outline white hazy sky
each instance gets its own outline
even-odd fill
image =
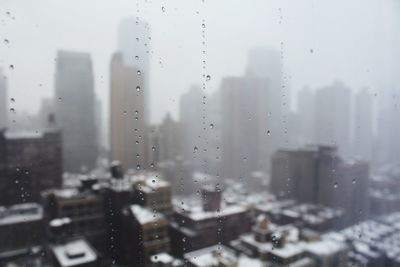
[[[207,91],[211,92],[217,89],[223,76],[242,74],[246,66],[248,49],[259,46],[281,49],[279,43],[283,42],[285,74],[290,78],[290,85],[293,91],[307,85],[316,88],[340,79],[356,90],[365,85],[376,91],[388,84],[391,77],[389,60],[391,56],[393,17],[399,14],[393,11],[394,0],[218,0],[167,0],[160,1],[127,0],[2,0],[0,4],[0,64],[9,80],[9,96],[15,98],[14,107],[18,110],[38,111],[41,98],[53,96],[54,59],[58,49],[90,52],[93,59],[96,91],[103,104],[103,117],[107,119],[109,87],[109,65],[112,53],[116,50],[118,24],[123,17],[137,17],[150,23],[152,40],[150,109],[152,122],[160,121],[168,110],[177,117],[180,96],[192,83],[202,83],[202,46],[201,29],[202,19],[205,19],[206,28],[207,72],[213,78],[207,84]],[[12,71],[9,67],[10,63],[15,66]]]

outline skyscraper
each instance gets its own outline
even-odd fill
[[[372,102],[372,97],[366,88],[365,88],[358,92],[355,97],[354,116],[354,121],[353,138],[352,142],[354,147],[354,155],[362,158],[370,162],[372,158],[373,144],[373,125]]]
[[[224,79],[221,86],[222,112],[222,173],[224,177],[231,178],[247,177],[251,172],[260,170],[260,165],[261,161],[267,161],[267,159],[261,157],[262,152],[260,147],[264,145],[264,141],[269,137],[267,127],[261,128],[266,124],[262,122],[267,119],[267,113],[262,111],[264,103],[259,103],[265,101],[262,97],[265,86],[265,80],[254,77],[250,78],[244,77],[230,77]]]
[[[65,171],[72,172],[78,172],[84,169],[90,170],[94,167],[97,156],[97,138],[96,127],[95,104],[95,96],[93,78],[92,62],[89,54],[85,53],[65,51],[58,51],[57,58],[55,80],[55,89],[56,101],[55,106],[57,123],[62,132],[63,146],[63,158]]]
[[[137,68],[132,66],[126,66],[123,62],[122,53],[115,53],[112,58],[110,70],[110,134],[111,156],[112,160],[119,160],[125,168],[135,168],[139,169],[143,167],[147,167],[146,143],[147,133],[147,125],[145,121],[145,108],[144,93],[142,89],[143,80],[141,74]]]
[[[307,144],[315,143],[315,95],[308,87],[304,87],[304,88],[300,90],[297,96],[297,111],[299,120],[298,125],[299,129],[297,134],[299,137],[299,143],[304,145]]]
[[[6,77],[3,73],[2,69],[0,67],[0,129],[6,128],[8,123],[8,117],[7,115],[9,111],[8,110],[8,102]]]
[[[205,123],[204,100],[205,94],[198,85],[192,85],[189,90],[189,91],[183,94],[180,99],[180,119],[182,127],[182,133],[183,137],[182,142],[182,153],[183,157],[192,160],[194,164],[198,169],[201,166],[204,153],[201,152],[206,148],[205,131]]]
[[[350,137],[351,99],[350,90],[347,86],[340,82],[336,82],[332,85],[318,90],[316,94],[316,112],[315,110],[316,118],[315,124],[316,134],[316,142],[325,145],[337,146],[340,155],[345,158],[350,157]]]
[[[151,38],[150,33],[150,28],[148,23],[137,18],[125,18],[120,23],[118,31],[118,52],[121,52],[123,65],[136,68],[141,74],[141,79],[142,83],[141,86],[144,104],[142,112],[142,118],[148,125],[149,113],[148,107],[149,105],[149,83],[150,67],[149,58]]]

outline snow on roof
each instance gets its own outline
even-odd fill
[[[93,249],[92,249],[84,239],[77,240],[71,241],[66,244],[62,244],[53,246],[52,250],[55,256],[61,267],[65,267],[80,266],[84,264],[94,262],[97,260],[97,256]]]
[[[222,245],[217,245],[205,248],[185,254],[183,257],[194,265],[199,267],[220,266],[220,263],[223,263],[224,266],[230,266],[235,263],[237,263],[237,258],[232,250]]]
[[[162,214],[158,213],[154,213],[149,210],[138,205],[131,205],[130,208],[131,211],[140,224],[146,224],[154,222],[157,222],[164,219],[164,217]]]
[[[346,250],[347,248],[346,244],[341,242],[337,242],[333,240],[319,240],[321,241],[316,241],[308,243],[307,242],[304,246],[305,250],[315,255],[322,256],[335,254]]]
[[[26,222],[39,220],[43,219],[43,208],[39,204],[35,203],[27,203],[23,204],[19,204],[12,206],[8,208],[4,208],[0,210],[0,225],[13,224]]]

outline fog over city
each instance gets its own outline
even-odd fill
[[[239,75],[244,72],[249,49],[256,47],[273,48],[283,52],[284,74],[289,77],[289,85],[292,91],[296,91],[306,85],[313,89],[329,84],[336,80],[342,80],[355,91],[366,86],[373,92],[379,93],[391,85],[395,76],[391,64],[398,63],[394,58],[397,46],[394,40],[400,35],[393,32],[399,28],[395,23],[399,21],[399,5],[394,1],[353,0],[327,1],[304,0],[298,1],[267,1],[259,0],[247,2],[227,0],[221,1],[206,1],[203,6],[200,1],[64,1],[41,0],[37,1],[6,0],[2,2],[1,23],[1,39],[10,41],[0,46],[0,63],[9,80],[9,95],[16,99],[15,107],[17,111],[25,110],[31,113],[38,112],[41,98],[53,96],[55,59],[57,50],[61,49],[86,52],[90,52],[94,65],[95,89],[103,105],[103,118],[105,122],[109,93],[109,64],[112,53],[117,50],[118,25],[123,18],[139,18],[149,23],[151,35],[150,62],[151,66],[150,85],[151,120],[158,123],[168,110],[177,118],[179,97],[193,84],[201,84],[202,73],[201,46],[201,19],[206,18],[207,71],[212,77],[207,86],[207,93],[219,88],[222,76]],[[13,71],[7,67],[13,64]]]

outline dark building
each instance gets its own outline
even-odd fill
[[[26,203],[24,204],[18,204],[7,208],[5,207],[0,207],[0,261],[7,257],[15,257],[29,252],[32,247],[39,247],[43,245],[45,241],[44,215],[42,207],[38,204],[34,203]]]
[[[55,78],[55,95],[57,100],[55,104],[57,123],[62,130],[63,138],[63,158],[65,171],[70,172],[79,172],[83,170],[91,170],[95,165],[97,157],[97,135],[96,131],[95,98],[92,61],[89,54],[83,53],[64,51],[57,52],[57,58]]]
[[[151,266],[151,256],[157,254],[170,251],[170,240],[168,236],[168,221],[162,214],[153,212],[146,208],[136,205],[132,205],[124,209],[123,230],[124,234],[123,239],[123,252],[125,256],[125,263],[129,266]]]
[[[172,214],[172,197],[171,184],[162,179],[160,179],[158,174],[154,173],[146,174],[142,176],[138,175],[136,178],[137,180],[134,186],[134,198],[135,203],[154,211],[159,212],[167,216],[167,217]]]
[[[220,193],[211,190],[213,195],[210,200],[203,198],[202,203],[194,202],[187,200],[183,201],[176,206],[172,221],[170,225],[170,231],[172,250],[173,254],[181,256],[187,252],[214,245],[218,243],[227,244],[232,240],[236,238],[240,235],[247,232],[251,229],[251,215],[249,211],[245,206],[237,205],[227,205],[224,203],[217,203],[221,198]]]
[[[43,201],[47,219],[49,221],[56,219],[68,218],[69,223],[66,226],[66,231],[70,237],[75,237],[77,238],[83,236],[97,249],[101,251],[105,251],[106,237],[107,234],[105,222],[105,212],[104,197],[98,192],[87,190],[71,188],[73,189],[50,190],[43,193]]]
[[[339,158],[335,147],[323,146],[309,146],[304,149],[294,150],[280,150],[275,153],[272,160],[271,183],[271,190],[280,197],[287,198],[293,198],[300,202],[318,204],[330,207],[341,208],[347,212],[343,223],[355,222],[363,218],[368,212],[368,198],[369,168],[367,163],[359,161],[350,162],[343,161]],[[361,212],[365,214],[362,216],[357,216]]]
[[[123,258],[122,241],[124,233],[122,229],[123,217],[122,211],[124,207],[133,203],[133,195],[134,189],[131,182],[121,178],[119,179],[113,179],[110,181],[110,185],[105,187],[101,190],[104,197],[104,201],[105,209],[107,230],[106,247],[106,251],[110,258],[118,262],[122,262]]]
[[[2,192],[0,196],[0,204],[5,205],[26,202],[38,202],[40,199],[40,191],[52,188],[60,188],[62,181],[62,154],[61,135],[58,130],[47,129],[40,132],[20,132],[0,131],[0,191]]]

